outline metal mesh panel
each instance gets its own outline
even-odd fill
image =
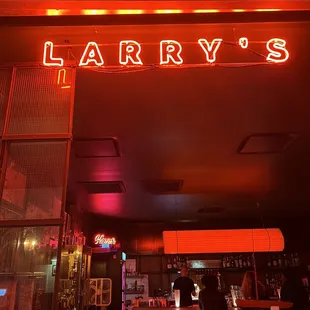
[[[41,68],[19,68],[16,69],[8,126],[6,134],[56,134],[69,132],[70,108],[72,91],[71,84],[74,74],[73,69],[60,69],[65,71]]]
[[[6,112],[6,108],[8,99],[11,81],[11,74],[12,70],[10,69],[0,69],[0,135],[2,135],[3,126]]]
[[[5,179],[0,208],[0,219],[44,219],[59,218],[61,211],[61,203],[64,185],[64,180],[67,144],[67,142],[32,142],[16,143],[10,143],[8,153],[8,158],[5,173]]]
[[[0,297],[0,310],[6,310],[10,309],[21,310],[47,310],[51,309],[51,303],[54,290],[54,286],[58,247],[59,227],[23,227],[21,228],[0,228],[0,287],[4,296]]]

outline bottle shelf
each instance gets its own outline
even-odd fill
[[[130,295],[135,295],[144,294],[144,290],[127,290],[126,289],[125,294]]]

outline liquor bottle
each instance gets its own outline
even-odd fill
[[[222,262],[222,266],[223,268],[227,268],[227,260],[226,256],[223,256]]]
[[[235,261],[233,256],[230,256],[230,264],[232,268],[233,268],[237,267],[235,265]]]
[[[168,257],[167,264],[167,269],[172,269],[172,266],[170,257]]]
[[[173,259],[173,268],[176,269],[177,269],[177,260],[175,256]]]
[[[278,263],[276,258],[274,254],[273,256],[272,261],[272,266],[274,267],[278,267]]]
[[[269,286],[269,277],[267,273],[266,273],[265,277],[266,285]]]
[[[288,267],[289,265],[288,258],[287,260],[287,255],[284,253],[283,255],[284,267]]]
[[[242,268],[243,266],[242,256],[240,254],[239,256],[239,268]]]
[[[182,265],[181,261],[181,257],[177,256],[177,269],[181,269]]]
[[[243,267],[246,268],[247,266],[247,261],[246,257],[243,257]]]
[[[227,265],[226,263],[227,268],[230,268],[231,266],[230,258],[228,256],[227,258]]]
[[[248,256],[247,261],[247,267],[252,267],[252,261],[251,256]]]
[[[278,267],[282,267],[283,266],[281,254],[279,254],[278,259]]]
[[[295,262],[294,255],[292,252],[291,257],[291,264],[289,265],[294,266],[295,266]]]
[[[239,261],[238,257],[236,257],[234,258],[235,268],[239,268],[240,266],[239,265]]]
[[[268,257],[268,267],[272,267],[272,263],[270,255]]]

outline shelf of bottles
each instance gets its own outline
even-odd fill
[[[222,260],[222,268],[225,269],[239,269],[243,268],[244,269],[248,269],[253,268],[253,260],[251,255],[225,255]]]
[[[281,290],[282,284],[282,270],[288,268],[300,267],[300,259],[298,253],[281,253],[279,254],[273,254],[268,256],[268,260],[266,268],[265,279],[266,288],[268,289],[269,296],[276,298],[278,298]]]
[[[298,253],[276,253],[274,254],[265,254],[263,260],[262,257],[256,258],[257,269],[269,270],[282,269],[296,267],[300,266],[300,259]],[[227,254],[221,257],[222,262],[220,268],[217,267],[213,268],[204,268],[207,269],[217,269],[232,270],[247,269],[251,270],[254,266],[253,258],[251,254],[245,254],[233,255]],[[188,266],[188,258],[180,255],[173,256],[167,256],[167,268],[168,272],[178,272],[183,266]]]
[[[187,262],[188,260],[187,258],[183,256],[176,255],[174,256],[168,256],[167,259],[167,268],[168,272],[176,272],[180,271],[183,266],[187,266]]]
[[[279,253],[281,254],[277,254],[269,255],[267,265],[268,268],[285,268],[296,267],[300,266],[300,262],[299,255],[296,253]]]
[[[85,246],[81,245],[67,245],[62,248],[62,254],[60,273],[60,290],[58,298],[58,307],[60,310],[75,309],[79,310],[83,308],[84,297],[88,294],[89,288],[88,289],[89,281],[90,270],[91,256],[91,250]],[[85,297],[85,302],[87,299]]]

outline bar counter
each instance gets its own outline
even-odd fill
[[[237,300],[236,302],[238,306],[239,307],[229,307],[228,310],[234,310],[250,308],[265,309],[270,309],[272,305],[273,306],[278,306],[280,310],[281,309],[287,309],[292,308],[293,304],[289,302],[276,301],[268,300],[269,301],[263,300]],[[196,310],[196,309],[200,309],[198,305],[194,305],[193,307],[185,307],[183,308],[179,307],[179,308],[174,306],[172,307],[133,307],[134,310],[148,310],[152,309],[161,310],[168,310],[166,309],[175,310],[183,310],[192,308]]]
[[[199,308],[198,306],[190,307],[183,307],[185,308],[179,307],[179,308],[174,306],[172,307],[133,307],[133,310],[152,310],[150,309],[159,310],[183,310],[187,309],[187,310],[192,308],[196,309],[200,309]],[[237,310],[241,308],[233,307],[229,307],[228,310]]]

